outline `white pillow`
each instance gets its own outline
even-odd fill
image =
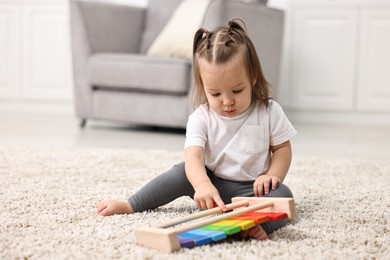
[[[147,55],[163,57],[175,57],[179,58],[192,59],[193,36],[202,24],[204,17],[204,15],[211,0],[183,0],[175,10],[172,16],[164,28],[152,44],[147,52]]]

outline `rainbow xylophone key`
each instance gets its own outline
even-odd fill
[[[206,245],[211,243],[220,241],[226,239],[228,235],[233,235],[245,230],[252,228],[256,225],[270,221],[278,221],[289,218],[286,213],[272,212],[250,212],[228,220],[224,220],[196,229],[185,232],[178,235],[179,242],[182,248],[192,248],[196,246]]]

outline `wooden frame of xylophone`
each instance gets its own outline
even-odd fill
[[[289,219],[294,219],[296,215],[295,204],[293,198],[281,198],[259,197],[234,197],[231,204],[226,205],[227,209],[233,211],[221,214],[214,217],[206,218],[183,225],[177,226],[186,222],[191,221],[208,216],[221,213],[221,211],[219,207],[194,213],[187,216],[181,217],[150,227],[140,227],[135,230],[136,244],[161,251],[168,252],[168,253],[179,250],[181,247],[178,236],[179,234],[217,222],[230,219],[251,212],[281,212],[286,213]]]

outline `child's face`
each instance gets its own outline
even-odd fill
[[[200,70],[200,74],[205,92],[210,108],[217,113],[223,116],[230,117],[234,117],[245,111],[251,105],[252,90],[253,80],[250,80],[243,65],[242,59],[241,55],[236,55],[233,59],[225,64],[218,65],[209,63],[203,59],[199,60]]]

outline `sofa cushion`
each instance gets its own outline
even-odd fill
[[[175,10],[170,19],[147,51],[147,55],[165,57],[175,57],[179,58],[192,59],[192,50],[194,34],[201,25],[210,2],[209,0],[184,0]]]
[[[172,58],[149,57],[144,55],[130,54],[102,53],[90,56],[89,62],[88,79],[90,84],[94,87],[99,87],[128,90],[168,93],[180,95],[187,93],[190,85],[191,67],[191,63],[185,60]]]
[[[148,0],[148,6],[146,16],[145,27],[141,41],[140,53],[146,53],[150,46],[159,34],[169,20],[172,14],[176,8],[183,0]]]

